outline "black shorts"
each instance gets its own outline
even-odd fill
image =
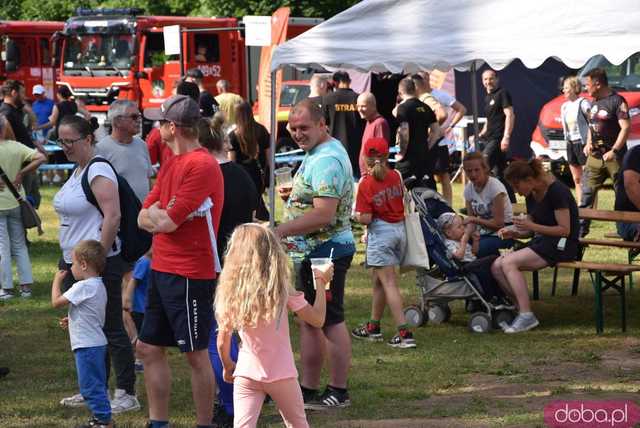
[[[436,174],[440,174],[449,173],[450,169],[450,161],[449,150],[447,146],[443,146],[437,145],[430,150],[430,156],[434,156],[433,172]]]
[[[530,241],[527,246],[548,263],[549,268],[560,262],[568,262],[576,260],[578,253],[578,240],[566,240],[564,251],[557,248],[558,242],[560,238],[547,236],[537,236]]]
[[[568,142],[566,147],[567,155],[567,161],[569,165],[580,166],[585,166],[587,157],[584,153],[584,147],[581,141],[576,141]]]
[[[133,312],[133,310],[130,314],[138,332],[139,334],[141,331],[144,318],[144,313],[138,312]]]
[[[138,338],[143,342],[158,346],[177,346],[181,352],[191,352],[208,348],[209,337],[213,318],[213,299],[215,287],[214,280],[190,279],[177,275],[151,270],[147,294],[147,304],[141,331]]]
[[[344,321],[344,293],[346,281],[346,275],[351,263],[353,256],[351,255],[333,260],[334,266],[334,272],[333,279],[330,285],[331,295],[331,300],[327,301],[326,308],[326,316],[324,326],[328,326],[338,324]],[[296,290],[303,291],[306,301],[312,306],[315,299],[315,291],[313,285],[313,279],[310,260],[306,259],[301,263],[295,265],[296,279]]]

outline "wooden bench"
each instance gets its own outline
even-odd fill
[[[589,271],[595,295],[596,332],[600,334],[603,330],[604,323],[602,298],[604,290],[611,289],[616,290],[620,296],[621,300],[622,331],[626,331],[626,302],[625,279],[628,274],[630,278],[629,284],[631,285],[633,272],[640,271],[640,265],[631,264],[640,247],[640,242],[621,241],[619,237],[615,239],[603,239],[581,238],[578,259],[573,262],[558,263],[554,270],[552,289],[551,295],[555,295],[558,269],[563,268],[574,269],[572,288],[572,295],[577,295],[580,271],[585,270]],[[603,246],[611,248],[629,249],[627,264],[590,262],[582,260],[586,250],[589,246]],[[579,210],[579,217],[584,219],[615,222],[640,223],[640,212],[610,211],[583,208]]]
[[[594,289],[595,298],[594,311],[596,322],[596,333],[603,333],[604,327],[603,298],[604,291],[608,289],[613,289],[617,291],[620,297],[621,315],[621,330],[626,333],[627,316],[626,315],[626,299],[625,280],[626,276],[640,270],[640,265],[630,265],[577,261],[574,262],[564,262],[556,264],[558,268],[580,269],[589,271]]]
[[[629,250],[628,253],[628,264],[632,264],[640,249],[640,242],[636,242],[622,241],[620,237],[616,240],[615,240],[580,238],[580,246],[577,260],[582,260],[586,248],[590,246],[601,246],[625,249]],[[572,294],[574,297],[577,293],[579,283],[580,269],[576,268],[574,271],[574,275],[572,285]],[[556,291],[558,267],[556,266],[554,270],[552,285],[551,295],[555,296]],[[632,274],[629,274],[629,284],[631,289],[633,285],[633,281]]]

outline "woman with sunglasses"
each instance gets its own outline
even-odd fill
[[[57,90],[57,97],[58,101],[54,106],[50,116],[49,121],[34,128],[34,130],[47,129],[51,128],[48,137],[54,140],[58,138],[58,130],[61,121],[64,117],[79,114],[86,119],[89,120],[91,117],[90,113],[86,110],[81,102],[75,100],[71,91],[68,86],[59,86]],[[43,181],[50,181],[54,183],[59,183],[63,181],[63,176],[64,172],[61,170],[51,172],[52,176],[44,174]],[[51,163],[58,164],[68,163],[69,161],[62,151],[58,151],[51,154]]]
[[[107,163],[101,162],[89,163],[94,157],[94,128],[90,122],[75,115],[65,117],[60,121],[58,144],[71,162],[77,163],[77,167],[66,182],[55,196],[53,202],[54,208],[60,219],[59,240],[63,255],[58,267],[68,272],[64,279],[63,288],[67,289],[75,282],[70,270],[72,260],[71,255],[73,247],[82,240],[92,239],[100,241],[107,252],[107,263],[102,275],[107,292],[107,302],[105,323],[103,329],[108,341],[108,351],[115,369],[117,381],[114,396],[111,402],[112,412],[117,413],[141,408],[135,394],[135,378],[133,350],[123,324],[121,283],[123,274],[124,262],[120,255],[121,243],[117,236],[121,215],[117,179],[114,171]],[[88,201],[82,187],[82,178],[85,173],[100,210]],[[81,406],[84,400],[80,393],[61,400],[63,406]]]

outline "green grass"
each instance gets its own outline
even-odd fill
[[[532,304],[542,326],[532,332],[513,336],[497,333],[474,335],[467,331],[468,316],[459,302],[452,304],[453,314],[451,321],[443,325],[426,325],[415,332],[417,350],[396,350],[385,345],[353,341],[353,366],[349,382],[352,406],[339,412],[309,413],[311,426],[369,426],[377,420],[416,419],[416,426],[428,426],[444,417],[450,418],[451,426],[543,426],[543,404],[556,399],[602,397],[606,394],[627,394],[638,390],[639,365],[632,365],[639,352],[637,307],[640,302],[640,282],[628,295],[629,327],[627,334],[620,333],[618,299],[614,296],[605,298],[605,334],[596,337],[593,316],[593,292],[587,275],[583,273],[578,297],[570,297],[570,271],[561,271],[557,297],[550,297],[551,269],[541,271],[541,300]],[[65,409],[57,404],[61,397],[77,392],[75,370],[66,332],[58,329],[57,320],[64,311],[52,309],[49,303],[50,284],[59,254],[57,242],[57,220],[50,206],[55,188],[43,188],[44,199],[41,210],[46,232],[42,237],[32,236],[31,256],[36,280],[33,299],[0,303],[0,366],[10,366],[11,374],[0,382],[0,427],[67,427],[87,419],[86,409]],[[361,265],[363,254],[361,245],[348,276],[346,303],[347,322],[350,329],[370,316],[370,282],[368,274]],[[184,360],[177,352],[172,352],[173,383],[171,416],[174,426],[193,426],[194,421],[188,369]],[[146,419],[146,401],[143,376],[138,376],[137,388],[144,410],[116,417],[119,427],[142,426]],[[618,250],[592,248],[587,251],[586,260],[626,262],[626,253]],[[400,281],[406,304],[418,302],[414,273],[405,273]],[[283,426],[273,405],[263,408],[261,427]],[[594,223],[592,236],[601,237],[614,228],[612,224]],[[612,192],[600,194],[600,208],[612,208]],[[394,332],[390,317],[387,313],[382,325],[385,338]],[[297,330],[292,322],[293,349],[298,349]],[[606,364],[613,353],[618,360],[614,365]],[[461,186],[456,184],[454,191],[458,197],[461,193]],[[393,426],[393,422],[382,422],[374,426]]]

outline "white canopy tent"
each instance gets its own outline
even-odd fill
[[[637,18],[638,0],[621,0],[606,2],[599,0],[540,0],[527,2],[508,0],[365,0],[276,48],[272,60],[272,91],[275,91],[275,71],[284,66],[343,68],[377,72],[411,72],[436,68],[441,69],[475,70],[478,64],[485,62],[498,71],[518,57],[529,68],[537,68],[549,57],[553,57],[574,68],[579,68],[592,56],[603,53],[611,63],[618,64],[635,52],[640,51],[640,25]],[[274,185],[271,175],[272,213]],[[275,140],[272,139],[271,153],[275,154]],[[272,118],[271,130],[273,136],[276,124]],[[474,99],[474,117],[477,105]],[[272,154],[272,172],[275,163]]]

